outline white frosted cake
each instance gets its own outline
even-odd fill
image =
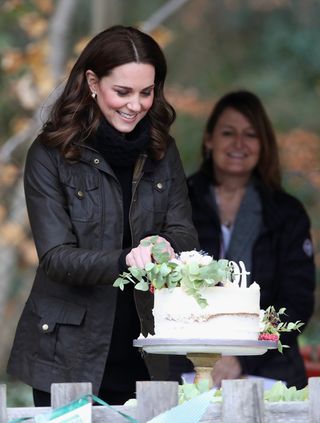
[[[155,322],[155,334],[152,338],[198,339],[215,339],[258,340],[259,333],[260,293],[259,285],[254,283],[247,288],[228,281],[224,286],[207,287],[201,290],[201,296],[209,303],[205,308],[200,307],[194,297],[190,296],[180,287],[168,289],[164,288],[154,291],[154,307],[153,311]]]
[[[222,259],[217,261],[204,253],[195,251],[181,252],[177,258],[164,263],[149,263],[141,273],[135,268],[133,274],[139,281],[135,288],[143,290],[149,290],[154,293],[154,306],[153,310],[155,335],[147,335],[153,339],[182,339],[187,340],[202,339],[225,340],[258,340],[260,331],[260,286],[255,282],[248,287],[247,282],[247,272],[243,261],[235,262]],[[120,279],[118,286],[127,281]]]

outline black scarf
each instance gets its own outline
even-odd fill
[[[125,134],[120,132],[110,125],[105,118],[102,119],[93,140],[93,146],[101,153],[111,166],[122,167],[129,167],[134,165],[139,155],[147,146],[150,141],[150,123],[147,117],[145,117],[137,124],[133,131]]]

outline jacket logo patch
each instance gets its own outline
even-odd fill
[[[313,247],[312,243],[310,239],[306,239],[303,243],[303,250],[308,257],[311,257],[313,254]]]

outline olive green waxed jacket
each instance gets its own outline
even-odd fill
[[[82,146],[81,159],[75,163],[67,162],[57,149],[47,148],[37,139],[29,149],[25,170],[25,192],[30,223],[39,259],[39,265],[31,292],[19,321],[8,365],[9,373],[35,388],[49,392],[51,383],[82,381],[92,382],[94,393],[98,393],[109,350],[116,306],[117,290],[112,285],[119,273],[119,258],[122,252],[123,216],[121,187],[111,168],[98,152],[88,146]],[[141,155],[136,164],[132,184],[132,199],[129,214],[132,245],[137,246],[142,238],[151,234],[161,234],[171,240],[176,252],[198,248],[197,236],[191,221],[191,215],[184,173],[176,146],[172,139],[163,160],[153,162],[145,154]],[[153,332],[153,318],[152,313],[153,297],[150,293],[135,290],[135,300],[141,324],[141,330],[144,335]]]

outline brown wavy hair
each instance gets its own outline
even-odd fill
[[[205,141],[213,132],[219,118],[227,108],[232,108],[236,110],[247,118],[255,130],[261,146],[260,157],[254,172],[270,189],[279,189],[281,186],[281,174],[278,148],[275,133],[269,118],[262,103],[258,97],[251,92],[244,90],[240,90],[228,93],[218,100],[213,109],[207,121],[202,143],[202,155],[205,165],[208,160],[208,152],[205,145]],[[213,182],[217,183],[215,177],[213,168]]]
[[[83,50],[73,67],[67,80],[64,90],[53,106],[47,122],[44,126],[40,138],[46,145],[59,148],[63,155],[68,159],[75,160],[79,157],[79,142],[84,142],[97,128],[102,114],[96,102],[91,96],[86,77],[86,71],[91,69],[99,79],[109,75],[115,67],[133,62],[147,64],[151,64],[155,70],[155,77],[154,100],[148,114],[151,125],[150,134],[151,140],[150,153],[153,158],[160,159],[166,150],[169,139],[169,130],[176,116],[174,109],[166,100],[164,94],[164,86],[167,70],[167,65],[163,52],[155,40],[150,36],[135,28],[116,25],[103,31],[94,37]]]

